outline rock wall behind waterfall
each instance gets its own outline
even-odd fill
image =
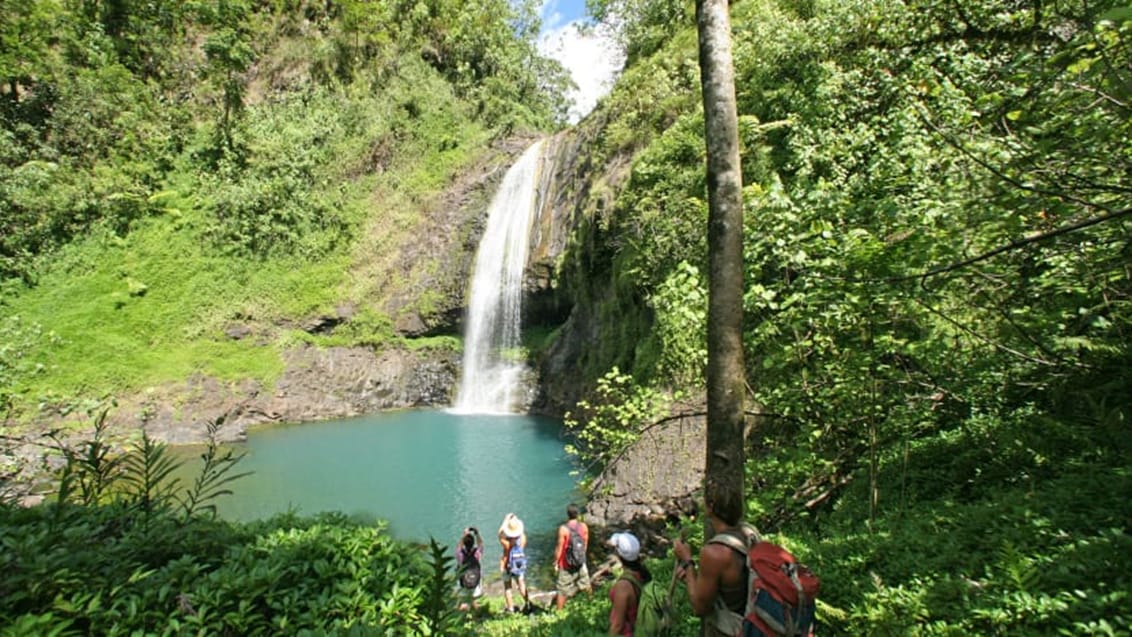
[[[538,363],[540,382],[533,409],[556,417],[573,407],[587,383],[594,381],[584,377],[585,362],[611,326],[604,325],[588,300],[601,295],[609,283],[602,279],[603,267],[588,268],[595,250],[593,229],[613,206],[618,190],[628,176],[629,154],[600,159],[594,156],[595,138],[602,133],[605,122],[599,115],[580,126],[560,133],[548,141],[540,191],[539,219],[535,225],[529,261],[526,311],[528,324],[539,324],[558,329],[557,335]]]
[[[649,320],[637,298],[609,302],[615,294],[611,262],[616,253],[616,239],[603,230],[614,211],[615,199],[629,176],[633,149],[608,157],[597,157],[593,149],[606,124],[600,111],[575,128],[557,135],[548,141],[540,190],[539,218],[533,229],[526,287],[528,323],[555,327],[556,335],[538,362],[538,394],[531,409],[558,417],[572,408],[618,355],[616,341],[632,342],[634,333],[648,328]],[[653,429],[601,473],[594,483],[593,495],[587,504],[587,519],[598,526],[633,526],[647,539],[647,530],[671,514],[695,510],[694,495],[703,478],[704,424],[702,403],[694,400],[679,407],[679,412],[691,414]]]

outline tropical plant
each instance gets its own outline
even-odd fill
[[[567,452],[578,456],[590,471],[604,466],[619,455],[638,438],[643,430],[657,421],[668,411],[672,398],[658,390],[636,384],[632,376],[615,367],[598,381],[593,398],[578,401],[576,409],[564,415],[564,427],[571,433],[572,441],[566,445]]]
[[[200,512],[205,511],[215,518],[217,514],[215,500],[232,492],[228,485],[250,474],[249,472],[231,473],[246,453],[237,453],[231,448],[221,451],[216,438],[227,417],[222,415],[207,423],[208,444],[201,456],[202,464],[200,471],[193,483],[186,491],[180,503],[185,519],[189,519]]]
[[[94,416],[94,438],[63,449],[65,462],[55,498],[31,508],[0,500],[0,564],[7,576],[0,581],[0,630],[5,634],[113,634],[131,632],[275,633],[308,631],[341,634],[470,634],[452,599],[453,582],[447,548],[433,542],[431,553],[390,539],[383,523],[353,519],[337,513],[303,519],[289,514],[250,524],[227,523],[215,517],[215,502],[239,476],[230,472],[241,456],[218,455],[210,443],[199,476],[181,497],[173,472],[180,463],[147,436],[122,454],[106,443],[106,409]],[[209,430],[213,435],[223,420],[217,419]]]

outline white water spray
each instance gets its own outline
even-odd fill
[[[515,395],[525,365],[519,359],[522,286],[529,245],[531,225],[536,205],[538,172],[543,141],[531,146],[507,172],[489,207],[487,224],[476,255],[465,330],[462,378],[453,410],[466,413],[509,413],[513,411]]]

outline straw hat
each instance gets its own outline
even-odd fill
[[[612,535],[608,543],[613,547],[620,558],[627,561],[634,561],[638,559],[640,552],[640,545],[639,541],[632,533],[626,532],[620,532]]]
[[[524,526],[522,521],[513,513],[508,513],[505,517],[500,530],[503,535],[510,538],[515,538],[519,537],[523,534]]]

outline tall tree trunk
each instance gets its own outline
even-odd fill
[[[708,324],[707,409],[707,435],[705,477],[705,499],[710,502],[722,499],[743,502],[744,434],[744,363],[742,347],[743,237],[742,180],[740,166],[737,114],[731,46],[728,0],[696,0],[702,92],[704,109],[709,204],[708,245],[710,265]]]

